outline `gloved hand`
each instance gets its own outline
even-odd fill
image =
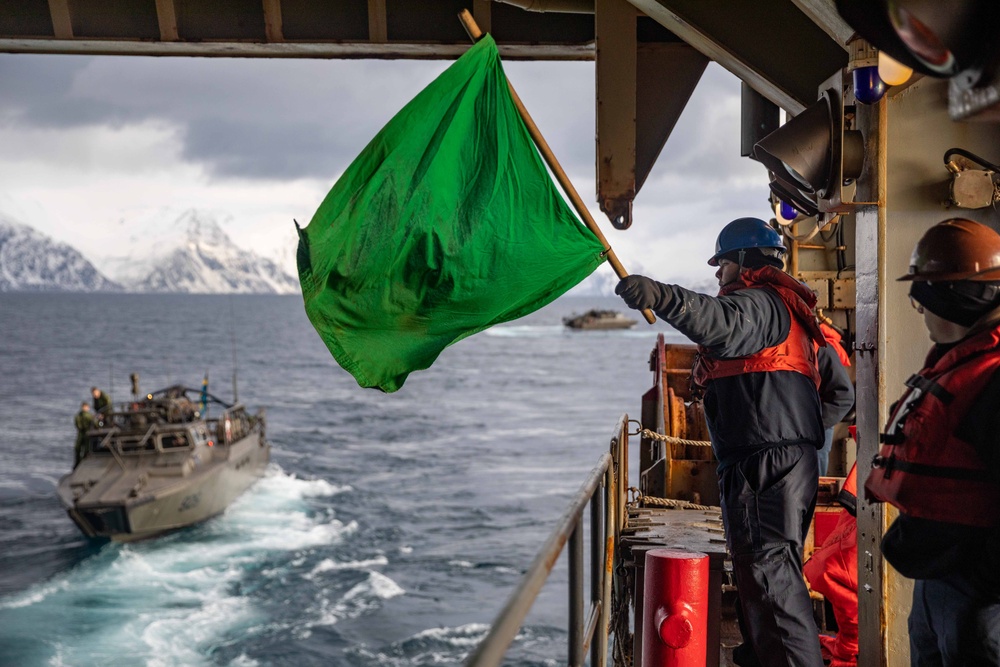
[[[668,287],[649,278],[639,275],[631,275],[622,279],[615,288],[615,293],[620,296],[631,309],[642,310],[648,308],[654,311],[660,310],[669,303],[671,295]]]

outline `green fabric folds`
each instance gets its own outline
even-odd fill
[[[603,260],[601,243],[573,214],[555,187],[512,100],[494,41],[487,35],[408,103],[374,138],[331,189],[305,230],[299,230],[298,267],[307,315],[338,363],[362,385],[392,392],[401,387],[409,373],[429,367],[445,347],[493,325],[519,318],[549,303],[590,274]]]

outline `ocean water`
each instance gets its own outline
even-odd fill
[[[594,307],[624,309],[615,298],[566,297],[525,318],[478,334],[447,349],[431,369],[412,374],[399,392],[388,395],[360,388],[333,360],[307,320],[299,297],[251,296],[0,294],[0,666],[46,666],[403,666],[460,664],[485,633],[575,492],[606,448],[614,426],[623,412],[638,417],[641,395],[653,382],[647,363],[658,332],[677,342],[683,339],[663,323],[614,332],[566,331],[560,318]],[[58,504],[54,486],[72,464],[73,415],[93,384],[110,391],[115,400],[128,399],[128,374],[138,372],[143,392],[175,383],[197,386],[208,371],[212,394],[232,398],[234,356],[239,399],[253,409],[266,406],[273,461],[267,475],[217,518],[161,538],[127,545],[86,540]],[[563,555],[504,663],[522,666],[566,663],[566,569]]]

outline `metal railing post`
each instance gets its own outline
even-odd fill
[[[582,667],[584,660],[584,612],[583,591],[584,587],[583,576],[583,535],[581,513],[577,518],[575,526],[570,534],[568,547],[569,571],[569,663],[572,667]]]
[[[614,523],[615,511],[615,477],[613,464],[609,466],[605,473],[605,514],[603,535],[605,544],[603,559],[603,571],[600,617],[596,659],[591,662],[597,667],[605,667],[607,661],[613,579],[613,566],[615,553],[616,537],[617,528]]]
[[[591,545],[590,566],[590,598],[592,602],[592,606],[596,605],[598,613],[597,637],[591,641],[590,647],[592,667],[600,664],[600,637],[603,633],[600,617],[608,603],[603,597],[604,581],[604,557],[605,529],[603,523],[603,515],[607,490],[606,485],[603,480],[601,485],[595,492],[591,499],[590,506]]]

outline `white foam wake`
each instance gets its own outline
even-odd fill
[[[211,652],[222,642],[270,622],[251,590],[286,576],[307,579],[335,569],[366,569],[387,564],[385,557],[341,563],[327,557],[303,576],[295,573],[296,563],[302,564],[311,553],[336,547],[358,530],[356,522],[341,522],[323,501],[352,489],[320,480],[302,480],[272,465],[266,476],[219,517],[203,524],[157,539],[127,545],[107,544],[98,552],[52,580],[13,597],[0,600],[0,645],[16,641],[19,646],[33,646],[30,664],[75,665],[135,664],[150,667],[195,667],[220,664]],[[361,613],[374,601],[403,593],[401,588],[382,574],[372,571],[363,588],[356,587],[313,618],[317,621]],[[256,662],[242,654],[230,662],[235,667],[253,667]]]

